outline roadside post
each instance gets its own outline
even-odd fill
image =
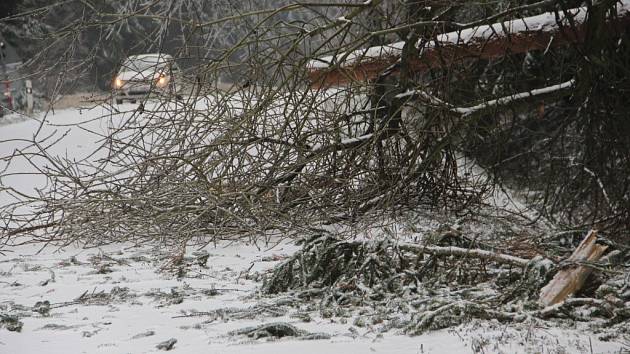
[[[7,102],[8,109],[11,111],[14,109],[12,92],[11,91],[11,83],[9,80],[5,80],[4,82],[5,86],[5,90],[4,94],[6,98]]]
[[[26,88],[26,94],[27,114],[30,115],[33,113],[34,102],[33,97],[32,81],[28,78],[25,82]]]

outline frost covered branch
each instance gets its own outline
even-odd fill
[[[455,107],[434,96],[433,96],[422,90],[411,90],[395,96],[400,99],[418,97],[428,101],[431,104],[436,106],[445,108],[454,113],[462,115],[464,117],[481,112],[482,111],[499,106],[503,106],[518,102],[518,101],[543,95],[551,94],[563,90],[569,89],[575,87],[575,80],[571,80],[558,84],[525,92],[518,93],[486,101],[476,105],[468,107]]]

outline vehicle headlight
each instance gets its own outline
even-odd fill
[[[124,83],[121,79],[117,77],[114,81],[114,88],[118,89],[122,87]]]
[[[168,83],[169,81],[169,77],[163,74],[160,74],[157,79],[156,83],[156,87],[157,86],[161,88],[165,87]]]

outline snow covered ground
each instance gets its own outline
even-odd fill
[[[236,244],[205,247],[209,254],[206,267],[200,266],[192,255],[186,259],[186,274],[181,277],[158,269],[167,255],[149,247],[133,248],[123,244],[88,250],[72,247],[61,250],[50,248],[38,253],[40,246],[21,246],[0,259],[0,312],[16,314],[23,323],[22,332],[0,331],[0,353],[150,353],[161,352],[157,345],[172,338],[178,339],[171,352],[180,353],[485,353],[617,353],[623,348],[620,344],[601,342],[593,335],[577,330],[562,330],[533,326],[509,327],[495,322],[474,322],[448,330],[441,330],[414,337],[391,333],[380,333],[376,326],[357,327],[353,325],[353,318],[335,317],[322,319],[317,308],[296,309],[288,313],[275,313],[280,298],[262,297],[255,292],[261,283],[254,281],[256,273],[272,267],[296,249],[285,243],[270,250],[250,244]],[[286,337],[275,341],[228,335],[230,331],[271,322],[287,322],[303,330],[331,335],[328,339],[308,340]],[[45,301],[50,302],[50,309],[41,305]]]
[[[393,331],[382,332],[378,324],[356,325],[352,314],[323,318],[317,304],[284,306],[294,300],[290,296],[268,297],[258,293],[263,273],[293,253],[298,247],[285,242],[275,246],[239,242],[204,246],[206,253],[191,247],[180,265],[174,268],[162,269],[169,262],[169,254],[164,250],[148,245],[137,247],[125,244],[83,250],[75,245],[60,250],[52,246],[41,249],[41,245],[25,245],[12,247],[0,257],[0,314],[16,318],[21,324],[21,331],[9,331],[0,325],[0,354],[81,353],[149,353],[162,352],[158,345],[172,338],[177,340],[170,351],[176,353],[494,353],[619,353],[629,349],[630,343],[603,342],[583,328],[563,329],[541,327],[537,322],[509,326],[493,321],[472,321],[449,330],[436,331],[413,337]],[[82,158],[88,155],[100,138],[89,131],[104,132],[117,121],[104,108],[89,110],[62,110],[48,116],[40,132],[41,136],[56,132],[67,136],[54,148],[55,153]],[[10,124],[0,125],[0,158],[26,147],[39,125],[38,121],[13,119]],[[235,335],[232,331],[271,322],[285,322],[316,336],[286,337],[274,340]],[[26,192],[45,187],[45,178],[32,174],[16,174],[2,179],[2,184]],[[34,172],[25,159],[14,159],[8,171],[12,173]],[[0,192],[0,204],[12,201],[11,195]],[[67,124],[83,122],[79,127]],[[5,167],[0,159],[0,171]]]

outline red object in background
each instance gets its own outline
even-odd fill
[[[7,106],[9,110],[13,110],[13,99],[11,94],[10,81],[5,81],[5,92],[4,94],[7,98]]]

